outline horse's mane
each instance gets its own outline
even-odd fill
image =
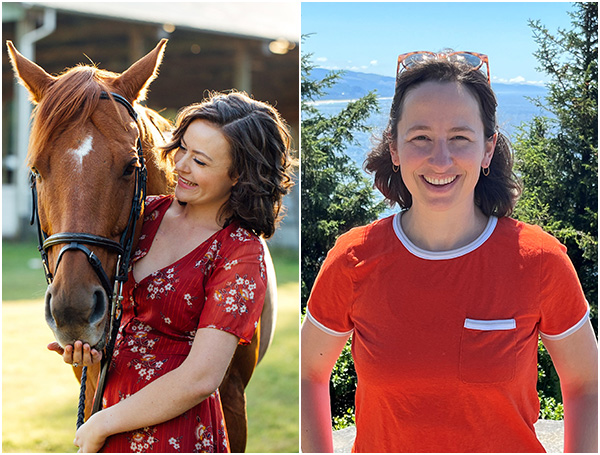
[[[54,81],[42,100],[36,107],[30,137],[28,160],[30,164],[40,153],[48,148],[48,144],[56,137],[68,128],[77,130],[81,128],[88,120],[99,104],[101,91],[110,93],[118,74],[86,65],[78,65],[66,71]],[[144,141],[153,151],[155,156],[161,156],[154,148],[168,141],[164,134],[172,128],[170,122],[151,109],[139,106],[135,109],[141,114],[139,124]],[[161,168],[168,185],[172,186],[174,182],[170,163],[155,159],[156,167]],[[116,115],[123,119],[115,101],[112,100]]]
[[[34,118],[30,137],[29,160],[45,149],[52,138],[61,133],[66,127],[73,128],[80,128],[89,118],[97,106],[100,99],[100,92],[105,91],[110,92],[111,83],[119,75],[90,66],[81,65],[69,69],[55,80],[34,112]]]

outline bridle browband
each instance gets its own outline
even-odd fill
[[[138,122],[138,115],[129,101],[122,96],[115,93],[109,93],[102,91],[99,99],[113,100],[125,107],[138,126],[140,132],[136,143],[138,159],[141,166],[135,168],[135,190],[129,217],[127,225],[118,242],[111,239],[93,234],[77,232],[66,232],[58,233],[48,236],[42,229],[38,211],[37,191],[36,184],[37,174],[31,170],[30,179],[30,184],[32,191],[32,213],[30,222],[31,226],[37,221],[38,249],[40,253],[47,282],[50,286],[54,276],[50,270],[47,251],[51,247],[57,245],[64,245],[59,252],[54,270],[55,275],[65,251],[78,250],[85,254],[107,295],[111,308],[111,318],[107,326],[108,336],[105,355],[102,360],[102,370],[92,413],[100,409],[105,376],[112,354],[120,322],[123,283],[128,279],[128,269],[138,220],[141,215],[146,193],[147,171],[144,158],[141,137],[141,129]],[[99,259],[89,247],[93,246],[112,251],[118,255],[116,273],[114,278],[111,282]],[[84,367],[81,380],[82,390],[80,394],[80,413],[78,417],[77,428],[83,423],[83,413],[82,396],[85,397],[86,368]]]

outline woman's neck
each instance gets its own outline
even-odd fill
[[[413,206],[402,215],[401,222],[403,231],[413,244],[420,248],[430,251],[447,251],[456,249],[469,244],[479,237],[485,229],[488,219],[477,206],[473,205],[470,209],[463,210],[461,214],[451,211],[436,212],[428,210],[420,210],[418,206]]]
[[[176,204],[172,204],[172,216],[177,219],[182,223],[188,225],[192,225],[212,231],[217,231],[223,228],[226,217],[219,217],[220,213],[220,207],[213,207],[201,206],[188,203],[183,203],[176,199],[175,200]]]

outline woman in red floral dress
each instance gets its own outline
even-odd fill
[[[184,108],[179,115],[172,141],[164,150],[164,158],[173,157],[178,180],[174,196],[148,197],[142,232],[131,266],[124,292],[123,317],[103,397],[103,409],[92,416],[76,433],[75,444],[84,452],[230,452],[218,389],[238,343],[249,343],[258,324],[266,289],[266,275],[263,246],[258,236],[272,236],[278,216],[282,197],[290,186],[289,132],[274,108],[238,93],[214,94],[202,103]],[[68,363],[90,364],[99,361],[101,355],[79,341],[65,349],[63,356]]]

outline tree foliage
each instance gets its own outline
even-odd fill
[[[327,89],[335,84],[343,72],[330,72],[321,80],[311,79],[311,72],[314,67],[309,54],[301,57],[302,78],[301,83],[302,96],[301,105],[302,114],[301,129],[301,197],[302,253],[301,257],[302,275],[302,308],[304,309],[318,272],[328,252],[340,235],[353,227],[364,225],[376,219],[385,207],[383,202],[377,203],[372,185],[345,152],[349,145],[355,143],[354,135],[358,132],[369,131],[366,121],[370,115],[379,109],[376,93],[371,92],[361,99],[350,102],[337,114],[329,116],[323,114],[314,104],[326,94]],[[353,423],[354,396],[356,387],[356,376],[348,342],[333,371],[330,386],[332,416],[335,427],[343,427]]]
[[[329,116],[322,114],[314,104],[326,94],[327,89],[334,85],[342,73],[331,72],[321,80],[314,80],[309,76],[314,67],[311,61],[311,54],[301,56],[302,79],[301,84],[302,95],[301,106],[302,113],[301,128],[301,197],[302,253],[301,257],[302,275],[302,308],[306,305],[310,291],[323,261],[339,235],[353,227],[364,225],[376,219],[383,209],[383,203],[376,203],[374,191],[367,179],[356,165],[345,153],[347,146],[355,142],[354,133],[370,130],[365,124],[369,116],[379,108],[376,94],[371,92],[358,100],[350,102],[337,114]]]
[[[524,192],[514,213],[519,219],[539,225],[559,239],[567,246],[569,255],[578,273],[588,300],[594,308],[595,327],[597,327],[598,276],[597,272],[598,190],[598,129],[597,106],[598,101],[597,40],[597,2],[575,3],[575,12],[571,13],[573,30],[560,30],[553,35],[537,21],[530,21],[539,50],[534,54],[540,63],[540,68],[551,77],[545,100],[536,100],[537,104],[548,111],[551,116],[537,116],[528,124],[522,126],[515,143],[516,169],[524,183]]]
[[[533,100],[548,115],[539,115],[521,127],[514,144],[516,170],[524,185],[524,191],[515,211],[515,217],[523,221],[539,225],[559,239],[568,249],[568,254],[574,265],[591,308],[592,323],[597,331],[598,301],[597,239],[598,225],[598,142],[598,67],[598,4],[590,2],[574,3],[574,12],[570,13],[572,26],[571,30],[559,30],[553,34],[538,21],[529,21],[539,50],[534,54],[539,63],[538,69],[550,76],[546,98]],[[539,387],[543,401],[561,400],[559,382],[548,355],[541,345],[539,360]]]

